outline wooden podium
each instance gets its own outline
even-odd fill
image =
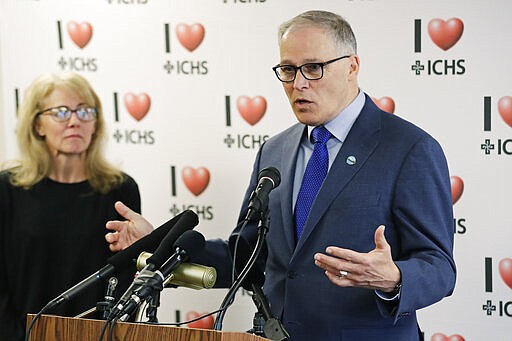
[[[229,332],[157,325],[153,325],[137,323],[118,322],[115,327],[113,340],[120,341],[151,341],[155,340],[164,341],[262,341],[269,340],[252,334],[241,332]],[[72,318],[48,315],[42,315],[35,324],[32,330],[29,341],[98,341],[100,333],[105,321],[80,318]],[[34,316],[34,314],[27,314],[27,327]],[[108,329],[102,339],[108,340]]]

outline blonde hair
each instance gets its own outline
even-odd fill
[[[342,17],[332,12],[317,10],[312,10],[300,14],[293,18],[281,24],[278,31],[278,42],[281,43],[282,36],[288,31],[294,29],[315,26],[324,29],[326,33],[330,35],[338,48],[340,53],[347,54],[357,54],[357,44],[355,36],[349,23]]]
[[[56,88],[68,90],[80,96],[86,104],[97,108],[98,113],[95,122],[95,132],[91,138],[91,142],[86,152],[85,170],[90,184],[94,190],[105,194],[124,181],[123,173],[107,161],[103,155],[103,151],[106,140],[106,128],[101,103],[99,98],[87,80],[78,74],[72,72],[45,74],[35,79],[25,91],[21,105],[18,112],[17,137],[20,155],[20,159],[16,162],[17,166],[10,169],[11,175],[11,184],[29,189],[50,173],[51,169],[51,160],[49,151],[43,137],[39,136],[36,130],[37,113],[42,110],[45,100]]]

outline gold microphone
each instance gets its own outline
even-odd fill
[[[165,278],[164,287],[170,285],[186,287],[198,290],[206,288],[209,289],[213,287],[216,281],[217,273],[215,268],[193,263],[183,263],[167,277]],[[152,253],[146,252],[142,252],[137,259],[136,264],[138,271],[142,270],[146,265],[146,260],[153,255]]]

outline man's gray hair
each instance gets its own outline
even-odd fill
[[[312,10],[303,13],[281,24],[278,33],[278,40],[280,44],[283,36],[286,32],[299,28],[310,27],[318,27],[324,29],[326,33],[330,35],[336,44],[340,52],[344,54],[357,54],[357,45],[355,37],[350,24],[340,16],[332,12],[317,10]]]

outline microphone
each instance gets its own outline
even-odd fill
[[[173,228],[165,235],[151,257],[148,258],[146,267],[139,272],[138,277],[139,280],[135,279],[121,297],[116,305],[118,307],[122,307],[132,295],[134,291],[144,283],[141,279],[146,277],[144,276],[152,276],[155,269],[159,268],[162,264],[170,255],[175,248],[173,246],[178,239],[186,232],[190,230],[198,224],[198,216],[192,210],[186,210],[180,215]],[[141,250],[134,258],[138,258],[138,255],[145,250]],[[115,308],[113,312],[117,312],[117,308]]]
[[[235,294],[242,284],[247,286],[251,284],[246,280],[250,273],[250,281],[260,282],[264,280],[264,276],[258,274],[257,269],[250,272],[256,263],[265,243],[265,235],[268,229],[269,221],[269,213],[268,204],[270,191],[280,185],[280,175],[278,170],[273,167],[268,167],[261,170],[258,176],[258,183],[256,188],[249,199],[248,210],[241,228],[242,229],[251,221],[259,220],[257,231],[258,234],[256,244],[247,263],[232,284],[221,305],[213,327],[214,330],[222,330],[222,322],[227,309],[234,301]],[[241,229],[237,234],[233,233],[229,240],[230,247],[233,240],[236,247],[241,239],[247,246],[246,239],[242,236]],[[235,270],[240,261],[235,258],[234,263]],[[232,253],[236,256],[237,246]]]
[[[251,195],[250,200],[248,206],[248,210],[247,214],[245,218],[246,221],[252,221],[260,218],[261,214],[267,210],[268,204],[269,194],[271,190],[279,186],[281,180],[279,171],[274,167],[267,167],[260,171],[258,178],[258,184],[256,188]]]
[[[131,245],[125,249],[118,252],[107,259],[107,265],[58,296],[48,303],[40,312],[46,312],[53,309],[64,301],[68,301],[96,282],[110,278],[117,271],[123,270],[131,266],[141,252],[149,250],[153,251],[167,234],[174,229],[173,228],[183,216],[188,216],[193,211],[186,210],[168,221]],[[180,235],[184,232],[180,229]]]
[[[165,288],[169,286],[182,287],[186,287],[197,290],[204,289],[209,289],[213,287],[217,278],[217,273],[215,268],[193,263],[185,263],[179,265],[165,280],[163,284]],[[146,260],[153,254],[146,252],[142,252],[137,259],[137,268],[140,272],[146,265]]]
[[[170,256],[170,252],[175,249],[174,245],[177,241],[179,237],[183,235],[186,231],[191,230],[196,226],[197,226],[199,222],[197,214],[190,210],[185,210],[177,222],[174,228],[170,230],[168,234],[162,239],[159,245],[151,256],[147,259],[146,263],[151,266],[147,269],[153,270],[161,267],[165,260]]]
[[[177,269],[179,265],[198,255],[204,247],[205,241],[204,236],[198,232],[193,230],[189,230],[184,232],[177,240],[174,245],[175,253],[155,272],[145,269],[138,275],[133,284],[136,288],[133,290],[129,300],[125,304],[121,303],[114,309],[111,315],[112,319],[119,316],[121,321],[126,321],[139,305],[149,297],[150,297],[155,290],[161,291],[166,277],[172,272]]]

